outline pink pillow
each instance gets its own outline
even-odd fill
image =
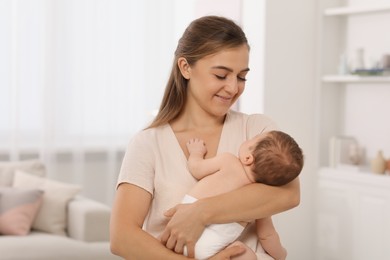
[[[43,195],[43,190],[33,189],[16,188],[6,187],[2,187],[0,190],[0,234],[7,235],[26,235],[30,232],[32,224],[35,218],[42,203]]]

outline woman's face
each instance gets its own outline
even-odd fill
[[[236,48],[226,49],[198,60],[195,64],[189,67],[189,72],[187,100],[187,107],[196,110],[202,110],[213,116],[224,116],[230,108],[243,92],[245,87],[246,74],[249,70],[248,66],[249,58],[249,51],[246,44]]]

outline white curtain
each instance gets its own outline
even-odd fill
[[[257,0],[221,0],[210,2],[202,0],[17,0],[0,0],[0,160],[19,160],[38,158],[45,163],[49,178],[83,185],[83,194],[111,205],[121,160],[127,144],[133,134],[146,126],[158,108],[172,64],[173,54],[177,41],[190,21],[199,16],[210,14],[225,15],[239,22],[242,14],[241,6]],[[258,15],[257,10],[252,10],[246,21]],[[254,85],[246,91],[249,95],[258,87]],[[251,68],[256,74],[256,65],[252,62]],[[259,57],[252,56],[252,61],[259,61]],[[253,33],[258,34],[258,28],[253,27]],[[257,104],[259,100],[255,94],[253,98]],[[251,47],[256,50],[256,42]],[[246,104],[251,104],[250,100],[245,100]]]
[[[39,158],[46,164],[49,178],[76,183],[83,185],[83,193],[110,204],[123,152],[132,134],[141,129],[151,120],[153,111],[158,108],[170,67],[177,39],[174,24],[174,1],[145,0],[141,1],[120,0],[0,0],[0,160],[16,160]]]

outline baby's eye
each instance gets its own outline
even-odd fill
[[[248,79],[241,77],[237,77],[239,81],[242,81],[244,82]]]
[[[215,74],[215,75],[218,79],[222,80],[226,79],[226,76],[222,76]]]

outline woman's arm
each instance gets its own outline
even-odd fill
[[[113,254],[120,256],[125,259],[135,259],[139,260],[144,259],[190,259],[182,255],[177,254],[166,248],[162,243],[142,229],[143,222],[148,212],[152,198],[151,194],[145,190],[137,186],[131,184],[123,183],[118,187],[112,211],[110,226],[110,236],[111,250]]]
[[[291,182],[283,186],[275,187],[256,183],[248,185],[236,190],[213,197],[202,199],[192,204],[186,205],[179,205],[167,211],[166,216],[172,217],[165,230],[162,235],[162,242],[168,244],[172,247],[174,245],[184,245],[188,244],[188,250],[194,250],[189,247],[197,241],[205,226],[211,224],[236,222],[241,221],[250,221],[270,216],[287,210],[297,206],[300,201],[300,188],[299,179],[297,178]]]
[[[207,198],[203,200],[199,200],[199,206],[203,207],[205,220],[203,220],[206,224],[219,223],[227,223],[239,221],[251,221],[253,220],[271,216],[298,206],[300,201],[300,186],[299,179],[297,178],[287,184],[282,186],[270,186],[258,183],[247,185],[241,188],[228,193],[222,194],[219,196]]]

